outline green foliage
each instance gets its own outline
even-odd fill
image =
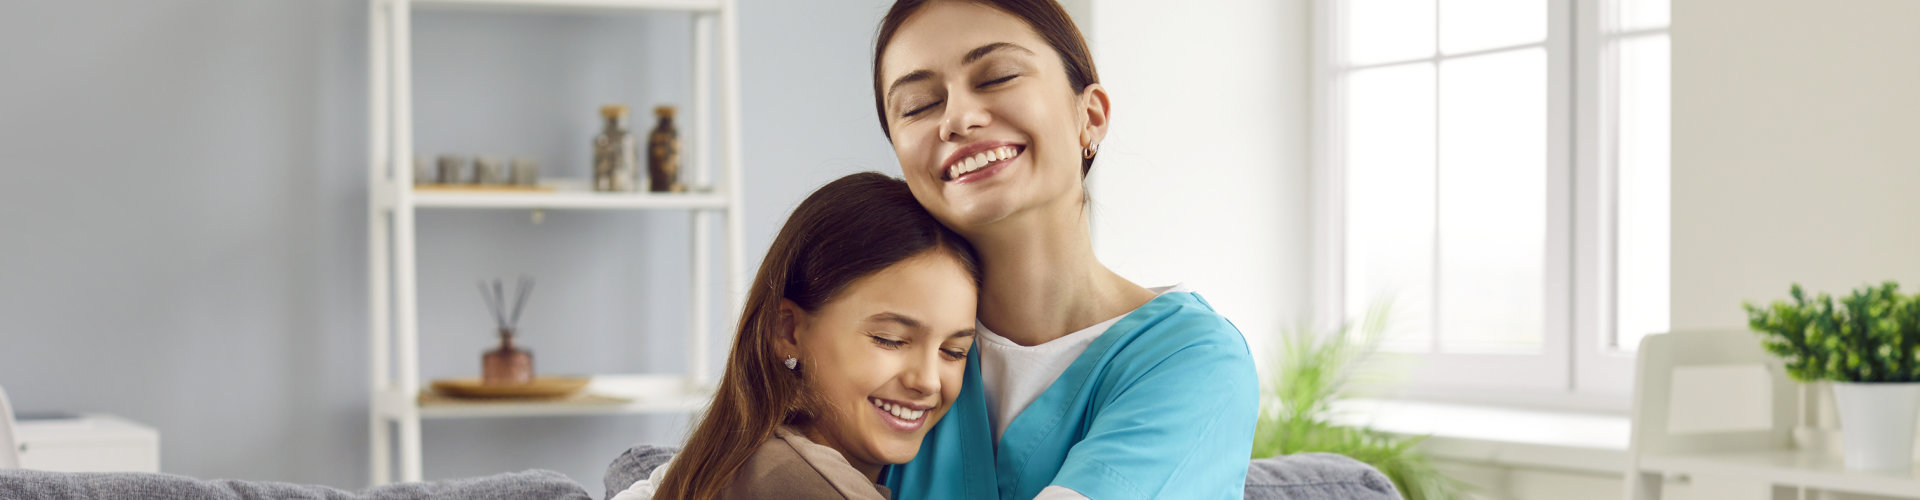
[[[1881,382],[1920,382],[1920,295],[1910,296],[1900,295],[1897,283],[1888,281],[1878,287],[1866,286],[1837,301],[1823,292],[1810,300],[1797,283],[1790,290],[1791,301],[1777,301],[1763,308],[1750,302],[1744,304],[1751,329],[1761,333],[1763,345],[1767,351],[1784,359],[1787,373],[1798,381]]]
[[[1334,424],[1331,404],[1352,394],[1354,382],[1363,381],[1365,361],[1376,352],[1381,333],[1385,328],[1388,307],[1376,304],[1357,328],[1350,323],[1323,334],[1302,328],[1284,333],[1265,393],[1252,452],[1255,458],[1318,452],[1341,454],[1376,467],[1388,476],[1407,500],[1449,499],[1459,497],[1466,485],[1439,472],[1425,454],[1415,447],[1426,437],[1402,437],[1363,427]]]

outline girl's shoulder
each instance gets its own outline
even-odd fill
[[[732,482],[720,496],[724,499],[750,499],[769,498],[878,500],[888,498],[880,487],[871,483],[833,449],[810,442],[798,434],[782,429],[771,439],[765,441],[734,475]]]

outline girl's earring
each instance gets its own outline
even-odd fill
[[[1083,159],[1092,159],[1097,155],[1099,147],[1098,143],[1094,143],[1089,147],[1083,149]]]
[[[787,368],[791,370],[796,370],[798,365],[798,361],[797,357],[791,356],[785,358],[784,363]]]

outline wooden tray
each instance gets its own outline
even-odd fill
[[[436,392],[450,397],[469,398],[554,398],[567,396],[579,391],[588,385],[590,377],[552,377],[537,377],[529,383],[512,385],[484,385],[478,377],[433,380],[431,388]]]

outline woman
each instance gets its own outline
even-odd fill
[[[809,196],[795,210],[774,241],[754,281],[717,395],[681,453],[649,478],[621,493],[616,499],[813,498],[881,499],[889,495],[877,482],[883,465],[907,462],[915,456],[926,433],[951,409],[973,342],[978,274],[969,246],[922,210],[902,181],[869,171],[835,180]]]
[[[1257,411],[1258,383],[1243,336],[1196,294],[1177,287],[1149,289],[1130,282],[1099,263],[1092,252],[1084,184],[1109,125],[1109,97],[1100,83],[1084,39],[1062,8],[1052,0],[898,0],[884,18],[874,48],[874,93],[882,124],[914,196],[935,218],[967,239],[979,254],[982,276],[976,356],[969,359],[963,389],[944,423],[929,434],[918,459],[889,469],[886,483],[903,498],[1241,498]]]

